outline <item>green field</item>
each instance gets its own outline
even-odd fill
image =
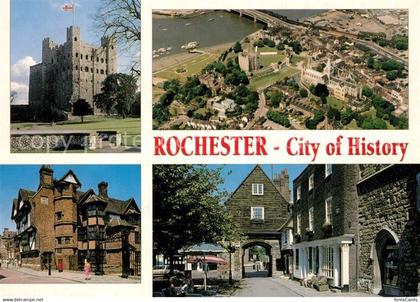
[[[80,118],[71,121],[57,122],[53,127],[51,124],[41,123],[11,123],[11,129],[30,130],[92,130],[96,131],[100,130],[114,130],[120,132],[122,135],[122,143],[126,146],[140,146],[140,140],[141,132],[140,130],[141,118],[125,118],[125,119],[114,117],[92,116],[86,116],[83,123],[80,122]]]
[[[260,55],[259,58],[260,63],[263,67],[267,67],[272,63],[277,63],[283,60],[285,56],[284,54],[280,53],[276,54],[278,55]]]
[[[249,89],[254,90],[258,90],[270,86],[276,82],[281,80],[294,74],[299,71],[297,69],[290,67],[285,67],[279,71],[260,76],[254,76],[251,80],[249,85]]]
[[[336,98],[332,96],[328,96],[327,99],[327,104],[331,107],[340,110],[344,107],[344,103],[343,101]]]
[[[306,57],[293,55],[291,59],[290,58],[290,63],[295,65],[296,64],[300,61],[304,61],[303,60],[307,61],[307,58]]]
[[[356,120],[353,119],[344,129],[353,130],[362,130],[362,128],[358,127],[357,124]],[[375,117],[376,115],[376,109],[372,107],[373,108],[368,111],[361,113],[364,116],[368,116]],[[390,124],[391,123],[387,120],[385,120],[386,125],[388,130],[395,130],[396,128]]]
[[[170,67],[156,73],[155,76],[160,78],[169,79],[178,79],[181,81],[185,81],[189,77],[193,75],[199,74],[203,68],[214,61],[218,58],[219,54],[210,53],[206,53],[187,60],[174,65]],[[176,71],[181,68],[183,68],[187,71],[183,73],[177,73]]]

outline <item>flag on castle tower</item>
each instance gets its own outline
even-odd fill
[[[65,12],[72,12],[74,9],[74,4],[71,4],[67,3],[62,6],[62,10]]]

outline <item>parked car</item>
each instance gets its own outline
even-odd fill
[[[169,265],[155,265],[152,270],[153,278],[154,279],[162,278],[165,279],[169,278],[170,274],[170,270]],[[179,272],[179,271],[174,269],[174,275],[178,274]]]

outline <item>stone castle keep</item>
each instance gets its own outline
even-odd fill
[[[29,107],[33,114],[35,121],[44,120],[49,121],[53,120],[66,119],[71,115],[72,107],[72,103],[76,102],[79,98],[84,99],[93,107],[95,115],[100,111],[94,106],[93,101],[95,95],[101,92],[102,84],[108,75],[112,74],[117,72],[117,55],[115,42],[111,39],[107,38],[102,38],[100,47],[95,47],[87,43],[82,42],[81,37],[81,32],[79,27],[72,26],[67,29],[67,38],[65,43],[60,45],[56,44],[49,38],[45,38],[42,43],[42,62],[36,65],[30,67],[29,92]]]

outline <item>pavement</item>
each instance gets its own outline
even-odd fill
[[[365,293],[357,292],[342,293],[338,290],[332,290],[323,292],[319,292],[312,288],[308,288],[301,286],[299,282],[297,281],[282,277],[273,278],[269,277],[263,277],[263,273],[260,278],[259,276],[244,279],[242,283],[242,288],[236,291],[233,296],[238,297],[364,297],[373,296]]]
[[[0,268],[0,284],[75,284],[79,283],[98,284],[117,284],[140,283],[140,277],[123,279],[118,275],[108,275],[96,276],[93,273],[90,280],[85,280],[84,272],[74,271],[65,271],[60,273],[55,270],[51,272],[51,276],[48,275],[48,271],[37,271],[26,268]]]

